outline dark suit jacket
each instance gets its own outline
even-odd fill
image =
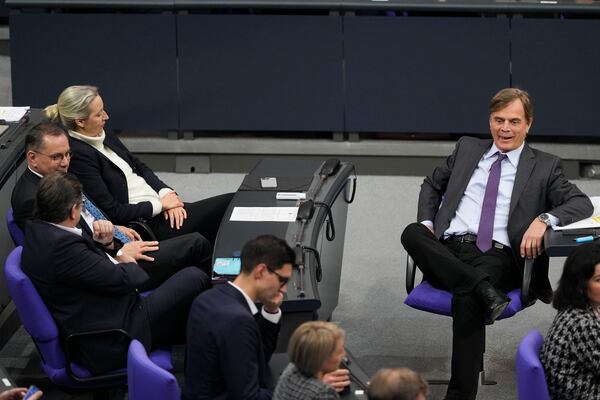
[[[186,381],[183,393],[183,399],[221,399],[238,400],[271,399],[273,390],[265,388],[265,374],[267,363],[275,348],[280,325],[271,323],[263,318],[260,312],[253,316],[243,295],[235,288],[228,284],[223,284],[199,295],[191,307],[187,330]]]
[[[126,178],[122,171],[105,156],[90,145],[77,139],[70,137],[69,142],[73,154],[70,164],[69,171],[77,176],[82,184],[86,188],[86,192],[98,207],[105,211],[108,218],[116,224],[125,224],[140,217],[147,219],[152,218],[152,206],[150,202],[141,202],[137,204],[129,204],[128,191]],[[131,166],[133,172],[140,176],[157,192],[162,189],[169,187],[156,176],[153,171],[131,153],[115,135],[107,132],[103,144],[111,149]]]
[[[13,190],[11,198],[11,205],[13,209],[13,217],[18,226],[25,232],[27,224],[26,223],[33,218],[35,206],[37,187],[41,178],[27,168],[17,182]],[[78,227],[82,229],[84,236],[90,239],[94,237],[89,225],[80,221]],[[116,247],[112,250],[105,249],[98,243],[97,245],[101,247],[103,251],[108,251],[112,256],[120,247],[120,243],[115,240]]]
[[[512,251],[518,265],[523,268],[524,262],[519,253],[522,237],[533,220],[540,214],[546,212],[557,217],[563,226],[590,216],[594,209],[588,197],[566,179],[563,174],[562,163],[558,157],[529,147],[526,142],[520,157],[512,194],[507,229]],[[491,146],[493,140],[482,140],[463,136],[458,142],[453,153],[449,156],[444,164],[436,168],[431,176],[427,177],[422,184],[418,205],[418,221],[429,220],[434,221],[435,234],[439,239],[448,227],[465,192],[468,183],[482,156]],[[547,278],[548,266],[548,257],[544,255],[536,259],[532,284],[534,289],[540,285],[549,285]]]
[[[148,279],[146,272],[135,263],[119,264],[115,265],[92,243],[80,236],[41,221],[28,222],[22,260],[22,269],[30,277],[56,322],[63,340],[69,334],[87,331],[117,328],[125,330],[133,338],[137,338],[149,349],[151,344],[150,327],[144,304],[135,288]],[[94,372],[101,372],[125,367],[129,341],[120,336],[113,335],[100,338],[80,339],[77,355],[83,365]]]
[[[26,222],[32,218],[34,212],[36,195],[38,183],[42,179],[26,168],[24,172],[18,180],[13,190],[11,198],[11,204],[13,211],[13,217],[16,223],[24,233],[25,230]]]

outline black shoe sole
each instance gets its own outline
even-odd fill
[[[508,306],[510,302],[510,300],[506,300],[508,301],[499,304],[495,306],[493,310],[486,316],[485,320],[485,324],[488,325],[492,325],[495,321],[503,312]]]

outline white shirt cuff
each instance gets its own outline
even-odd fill
[[[152,205],[153,211],[153,217],[159,215],[162,211],[162,202],[161,204],[160,200],[154,199],[150,201]]]
[[[552,227],[558,226],[560,222],[558,218],[555,216],[551,214],[547,213],[547,214],[549,217],[550,222]]]
[[[274,314],[266,312],[262,307],[261,312],[263,317],[270,322],[275,323],[273,324],[278,324],[281,318],[282,314],[281,309],[278,309],[278,312]]]
[[[426,226],[431,229],[432,231],[434,226],[433,221],[429,220],[423,220],[425,221],[421,221],[421,225],[422,224]]]
[[[162,188],[158,193],[160,199],[161,199],[166,195],[169,193],[174,192],[174,190],[170,188]]]

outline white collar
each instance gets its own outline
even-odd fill
[[[68,227],[61,225],[53,223],[48,223],[58,228],[71,233],[75,234],[79,236],[82,236],[82,230],[78,228],[74,227],[75,228]]]
[[[504,153],[498,149],[494,143],[492,143],[491,148],[484,154],[484,158],[489,158],[493,156],[497,153],[501,153],[505,154],[512,165],[516,167],[518,166],[520,156],[524,147],[525,143],[524,141],[519,147],[508,152]]]
[[[92,137],[90,136],[84,135],[73,130],[69,130],[68,132],[71,137],[78,139],[98,149],[102,149],[104,147],[103,143],[105,138],[105,133],[104,129],[99,136]]]
[[[252,315],[254,315],[258,313],[258,309],[255,304],[252,300],[240,287],[236,285],[232,282],[228,281],[227,283],[231,285],[235,288],[240,292],[241,292],[244,297],[246,300],[251,311]]]
[[[39,173],[35,171],[28,165],[28,167],[29,171],[30,171],[35,175],[41,178],[44,178],[42,177],[44,176]]]

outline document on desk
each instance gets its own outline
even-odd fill
[[[581,229],[596,228],[600,228],[600,196],[593,196],[595,197],[590,197],[594,210],[591,217],[576,222],[568,225],[562,226],[552,227],[556,231],[564,230]]]
[[[23,107],[0,107],[0,120],[3,120],[7,122],[18,122],[26,113],[30,108],[28,105]]]
[[[298,207],[235,207],[230,218],[231,221],[266,222],[295,222],[298,211]]]

